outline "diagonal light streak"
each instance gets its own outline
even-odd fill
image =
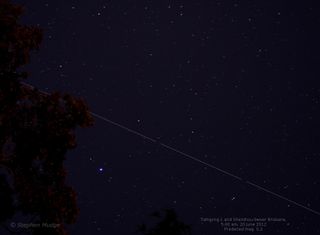
[[[161,142],[153,138],[147,136],[141,133],[123,125],[93,112],[90,112],[92,116],[93,116],[112,125],[122,129],[126,131],[142,138],[148,140],[153,143],[157,143],[164,148],[194,161],[202,164],[223,174],[233,178],[266,193],[267,193],[294,205],[301,208],[320,216],[320,212],[319,212],[290,199],[272,191],[265,188],[249,181],[242,180],[244,179],[214,165],[201,160],[193,156]],[[35,89],[35,87],[25,82],[20,82],[31,89]],[[39,90],[38,91],[46,95],[50,95],[50,93]]]

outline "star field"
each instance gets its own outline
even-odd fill
[[[44,29],[45,38],[40,51],[34,54],[27,69],[31,72],[30,83],[47,92],[58,90],[85,98],[92,111],[166,144],[302,204],[315,210],[320,210],[319,173],[320,159],[319,110],[320,92],[318,63],[319,59],[318,8],[312,3],[297,3],[290,1],[166,1],[107,1],[97,0],[89,1],[48,1],[24,4],[28,10],[22,22],[39,26]],[[148,215],[154,211],[166,208],[174,208],[185,223],[192,225],[193,234],[219,234],[221,227],[203,221],[199,218],[230,217],[270,217],[285,218],[287,223],[271,223],[265,234],[290,234],[296,233],[315,234],[320,232],[319,216],[242,183],[200,164],[100,120],[96,120],[94,128],[78,131],[78,147],[68,155],[67,166],[69,184],[75,187],[81,212],[78,222],[70,227],[70,234],[133,234],[138,224],[148,220]]]

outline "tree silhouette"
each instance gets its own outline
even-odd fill
[[[178,220],[176,212],[172,209],[166,209],[163,217],[159,211],[157,211],[151,214],[151,217],[158,219],[162,219],[158,222],[154,228],[148,229],[146,224],[139,225],[138,228],[137,232],[141,233],[144,235],[190,235],[191,233],[191,227]]]
[[[45,95],[37,90],[26,86],[20,83],[28,77],[27,73],[18,71],[19,67],[28,63],[31,51],[39,48],[42,38],[42,32],[39,28],[21,25],[18,21],[23,11],[23,7],[13,4],[8,0],[0,0],[0,128],[0,224],[10,230],[6,223],[15,213],[19,212],[32,217],[34,223],[53,223],[61,225],[55,229],[41,228],[30,229],[33,234],[66,234],[63,224],[75,223],[78,212],[78,208],[76,204],[76,194],[74,190],[65,184],[66,172],[63,165],[65,158],[66,152],[76,146],[75,134],[74,132],[77,127],[87,127],[92,125],[93,121],[87,106],[83,100],[75,98],[67,94],[54,93],[50,95]]]

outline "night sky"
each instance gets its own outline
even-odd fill
[[[45,30],[45,38],[39,52],[33,53],[30,65],[24,68],[31,72],[29,83],[47,92],[58,91],[66,92],[86,99],[91,111],[158,141],[154,143],[100,119],[96,119],[94,127],[77,131],[78,147],[69,153],[66,165],[68,172],[68,184],[73,186],[78,193],[78,202],[81,212],[77,223],[69,227],[70,235],[107,234],[122,235],[133,234],[138,224],[150,221],[149,214],[157,210],[173,207],[181,220],[192,226],[194,235],[227,234],[218,223],[203,222],[201,218],[234,217],[245,218],[283,218],[287,221],[269,223],[263,234],[320,234],[319,215],[249,185],[244,181],[249,181],[316,211],[320,211],[320,131],[319,32],[320,16],[315,1],[263,0],[202,0],[196,1],[138,0],[105,1],[99,0],[73,0],[21,1],[27,10],[22,22],[26,24],[38,25]],[[242,178],[238,180],[166,148],[158,143],[163,143]]]

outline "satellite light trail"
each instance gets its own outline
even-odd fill
[[[254,183],[250,181],[245,180],[240,177],[233,174],[227,171],[216,166],[201,160],[193,156],[161,142],[153,138],[147,136],[139,132],[125,126],[109,119],[103,116],[93,112],[90,112],[91,115],[114,126],[122,129],[130,133],[140,137],[153,143],[157,143],[158,144],[165,149],[166,149],[179,155],[199,163],[217,171],[225,175],[235,179],[241,182],[271,195],[296,206],[306,210],[316,215],[320,216],[320,212],[312,209],[281,195],[265,188]],[[20,82],[25,86],[31,89],[36,89],[35,87],[25,82]],[[41,90],[37,90],[45,95],[50,95],[50,93]],[[99,173],[103,172],[103,168],[99,168]]]

